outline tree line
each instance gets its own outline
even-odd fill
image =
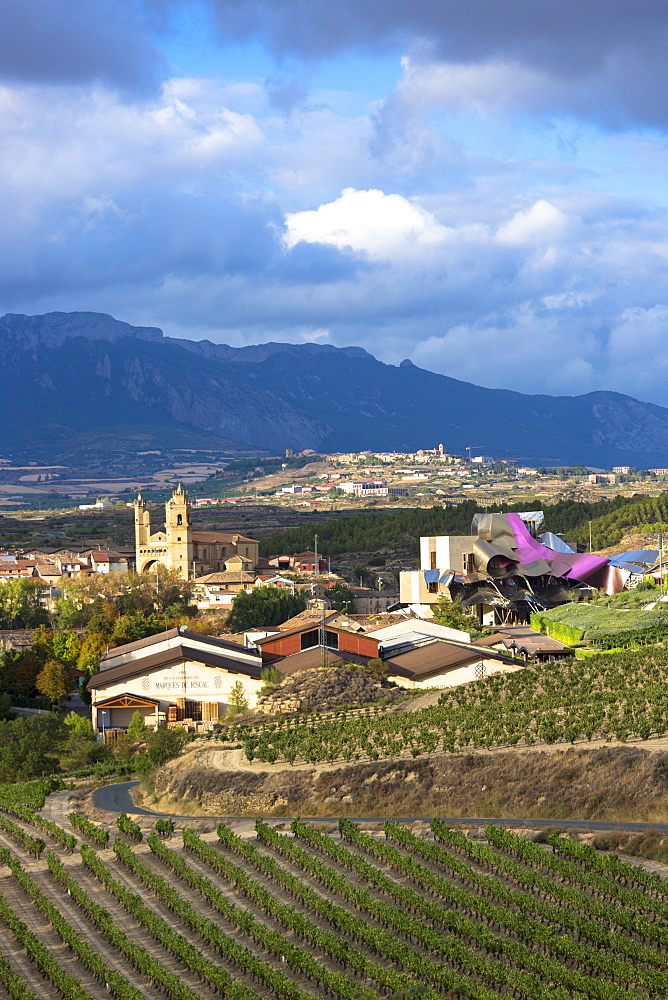
[[[466,500],[452,506],[398,511],[374,511],[359,515],[342,517],[292,528],[265,536],[260,542],[260,555],[267,556],[313,549],[314,534],[318,534],[318,550],[322,555],[331,557],[350,552],[361,553],[376,553],[382,549],[405,550],[418,554],[420,536],[470,534],[472,517],[477,513],[519,512],[526,509],[527,500],[520,505],[490,504],[483,507],[473,500]],[[613,544],[629,526],[647,523],[656,525],[668,521],[668,493],[655,498],[636,495],[630,499],[619,496],[594,502],[567,500],[545,506],[545,525],[547,530],[568,535],[584,545],[588,544],[588,528],[591,520],[594,544]]]

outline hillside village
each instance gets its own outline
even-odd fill
[[[661,585],[665,569],[660,548],[606,557],[579,552],[578,545],[545,529],[543,512],[474,515],[469,535],[421,537],[418,569],[400,571],[398,588],[394,588],[379,574],[375,586],[360,586],[332,571],[327,559],[314,550],[260,556],[258,540],[237,532],[194,530],[193,503],[180,483],[164,505],[164,525],[152,525],[152,512],[141,494],[134,500],[135,542],[134,549],[42,549],[0,554],[0,581],[26,583],[45,614],[62,613],[74,585],[84,602],[118,600],[133,578],[162,589],[179,580],[196,616],[172,627],[151,625],[141,637],[124,643],[120,632],[100,657],[98,673],[84,672],[82,682],[89,693],[94,729],[112,741],[127,729],[136,713],[150,727],[185,725],[199,732],[210,731],[230,710],[234,691],[250,711],[285,711],[274,687],[293,675],[329,664],[373,671],[376,664],[385,686],[411,691],[440,690],[522,668],[528,663],[555,662],[575,655],[577,642],[562,641],[565,626],[549,618],[551,611],[589,603],[594,592],[620,595],[654,579]],[[272,592],[282,596],[298,609],[297,614],[257,621],[233,635],[225,622],[240,597],[249,601]],[[13,629],[0,634],[5,648],[23,651],[30,646],[30,632]],[[456,628],[443,615],[449,606],[462,609]],[[197,629],[212,616],[213,628]],[[267,669],[275,680],[267,693]]]

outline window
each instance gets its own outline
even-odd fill
[[[177,517],[177,526],[182,526],[183,522],[183,519],[181,514],[178,514]]]
[[[303,650],[315,647],[320,645],[320,629],[314,629],[301,634],[301,649]],[[326,633],[326,644],[328,648],[335,649],[339,649],[339,638],[337,633],[327,630]]]
[[[428,583],[427,586],[428,593],[429,593],[433,594],[438,593],[438,583]]]
[[[433,569],[437,568],[436,559],[436,552],[434,551],[430,551],[430,568]]]

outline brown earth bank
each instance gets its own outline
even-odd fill
[[[506,752],[429,757],[364,763],[327,769],[301,768],[270,771],[226,770],[197,766],[187,769],[164,768],[143,798],[144,807],[167,811],[240,816],[372,816],[403,817],[436,815],[513,818],[626,820],[644,822],[668,821],[668,751],[651,752],[637,747],[604,747],[596,749],[567,749],[518,754]]]

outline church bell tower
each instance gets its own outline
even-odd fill
[[[185,579],[190,579],[194,575],[191,508],[188,495],[180,482],[165,506],[166,557],[164,561],[168,568],[176,570]]]
[[[140,550],[145,550],[149,543],[150,537],[150,514],[146,502],[140,493],[133,503],[134,511],[135,539],[135,544],[137,555],[137,564],[139,568],[140,557]]]

